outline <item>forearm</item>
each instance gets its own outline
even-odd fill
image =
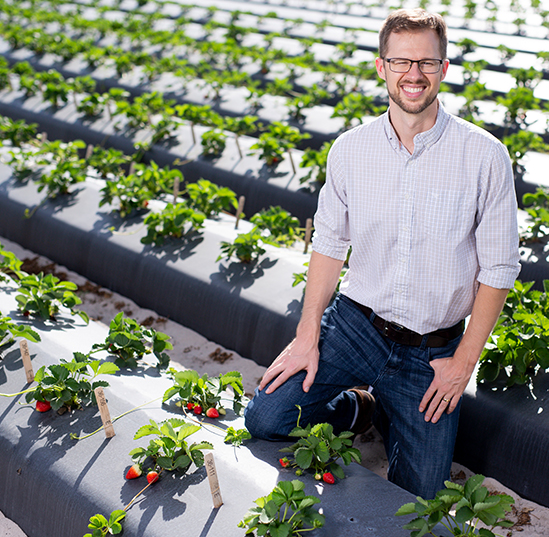
[[[297,328],[297,335],[298,337],[308,334],[318,341],[320,330],[320,322],[324,311],[329,304],[337,284],[344,262],[313,251],[310,260],[304,302],[301,319]]]
[[[508,289],[496,289],[481,283],[474,302],[470,319],[466,330],[455,354],[458,358],[464,361],[472,371],[474,368],[482,352],[488,338],[496,323],[501,312],[508,293]]]

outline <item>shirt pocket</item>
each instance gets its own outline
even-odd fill
[[[424,197],[425,203],[424,207],[420,211],[418,217],[424,232],[431,237],[446,239],[451,238],[454,243],[465,235],[469,234],[474,225],[476,209],[474,200],[468,195],[466,191],[450,190],[428,191]]]

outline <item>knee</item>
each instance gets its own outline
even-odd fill
[[[273,395],[266,395],[256,389],[255,395],[246,408],[244,413],[245,421],[245,426],[252,436],[260,439],[269,440],[286,440],[293,426],[288,427],[285,423],[284,417],[284,413],[275,403]]]

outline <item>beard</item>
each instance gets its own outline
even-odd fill
[[[425,110],[434,102],[437,97],[437,93],[432,94],[428,94],[423,102],[415,103],[408,103],[403,100],[398,93],[394,93],[387,88],[389,97],[395,104],[401,108],[404,112],[412,114],[420,114]]]

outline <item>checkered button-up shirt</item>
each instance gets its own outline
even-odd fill
[[[451,326],[471,313],[479,282],[500,289],[511,288],[520,270],[518,244],[517,206],[510,160],[505,146],[487,132],[448,113],[440,105],[434,128],[415,136],[413,155],[401,145],[386,113],[367,125],[362,125],[343,134],[334,144],[329,155],[326,185],[321,190],[315,221],[314,251],[343,261],[351,244],[350,266],[340,290],[352,299],[373,309],[377,315],[422,334]]]

